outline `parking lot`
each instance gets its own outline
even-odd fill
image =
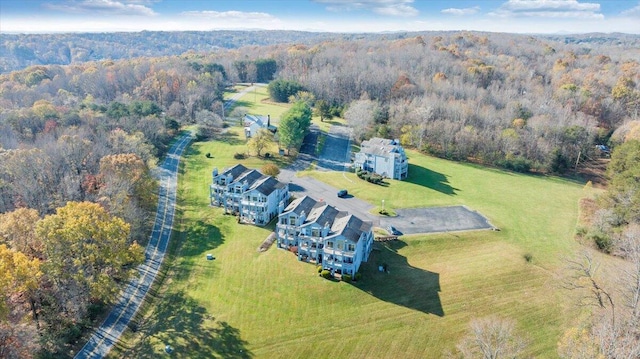
[[[315,144],[318,134],[316,127],[313,135],[308,135],[304,140],[313,142],[303,144],[301,154],[289,168],[283,169],[278,177],[279,180],[290,184],[290,192],[298,198],[307,195],[317,200],[321,199],[340,210],[347,211],[364,220],[372,221],[374,226],[384,228],[391,225],[404,234],[436,233],[443,232],[490,229],[494,228],[484,216],[477,212],[464,206],[455,206],[405,209],[395,209],[397,216],[393,217],[378,216],[371,213],[373,205],[359,198],[349,195],[342,199],[337,196],[339,189],[310,177],[296,177],[296,172],[305,169],[315,160],[320,170],[328,170],[343,171],[345,163],[349,162],[350,152],[349,128],[341,126],[332,126],[319,157],[315,155]]]

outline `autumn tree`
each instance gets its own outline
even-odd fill
[[[11,212],[0,214],[0,244],[3,240],[10,247],[15,250],[24,254],[30,258],[43,258],[43,244],[36,234],[36,223],[41,219],[37,210],[25,208],[20,208]]]
[[[363,99],[358,100],[351,103],[345,112],[344,117],[347,121],[347,123],[354,131],[358,139],[364,139],[366,135],[370,132],[374,125],[377,113],[381,110],[378,102],[371,100],[364,96]]]
[[[157,201],[155,194],[157,186],[148,167],[141,158],[134,154],[117,154],[104,156],[100,161],[98,201],[108,210],[111,215],[124,219],[131,227],[131,238],[137,240],[143,240],[148,233],[150,214],[154,208]]]
[[[456,347],[463,358],[475,359],[478,358],[490,359],[507,358],[518,358],[526,347],[526,342],[517,331],[513,320],[488,317],[489,318],[475,319],[471,321],[468,334],[462,339]]]
[[[58,289],[58,301],[66,313],[77,320],[85,317],[89,301],[110,302],[118,292],[118,284],[131,278],[136,272],[134,267],[144,260],[143,249],[135,243],[127,244],[130,226],[121,219],[112,216],[98,204],[87,202],[69,202],[66,206],[58,208],[55,214],[49,215],[37,223],[37,233],[44,241],[44,252],[47,260],[43,268]]]
[[[282,114],[278,129],[279,144],[288,150],[292,148],[298,149],[301,145],[311,123],[312,112],[309,106],[304,102],[297,102],[288,110]]]
[[[39,280],[42,275],[40,268],[40,259],[28,259],[23,253],[9,249],[6,245],[0,243],[0,287],[4,289],[0,295],[0,321],[6,319],[9,309],[7,302],[12,295],[24,293],[31,293],[39,286]]]
[[[274,178],[278,176],[280,172],[280,170],[278,166],[272,163],[268,163],[261,167],[261,172],[266,175],[274,177]]]
[[[254,136],[249,139],[248,145],[251,150],[255,151],[258,157],[261,157],[262,151],[270,146],[274,143],[274,136],[272,132],[267,129],[260,129]]]

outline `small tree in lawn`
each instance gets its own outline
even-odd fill
[[[322,123],[325,119],[330,121],[333,117],[333,112],[331,106],[327,101],[323,100],[318,100],[315,104],[315,114],[320,117]]]
[[[251,150],[255,151],[258,157],[260,157],[263,150],[269,146],[274,143],[274,137],[273,133],[266,129],[261,129],[249,140],[248,145]]]
[[[270,163],[267,163],[269,164],[265,164],[261,169],[261,172],[266,175],[274,177],[274,178],[278,176],[280,172],[280,170],[278,166],[274,164]]]
[[[301,145],[311,123],[312,112],[309,106],[304,102],[298,101],[287,111],[281,116],[278,131],[280,144],[289,151],[292,147],[298,149]]]

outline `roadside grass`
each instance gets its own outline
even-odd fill
[[[253,157],[240,161],[233,159],[233,153],[242,151],[244,144],[230,135],[229,140],[193,144],[187,152],[179,187],[179,226],[172,240],[176,246],[167,278],[154,300],[153,308],[139,321],[138,332],[129,335],[112,357],[131,356],[147,359],[159,355],[167,343],[173,346],[175,357],[289,358],[294,357],[438,358],[450,351],[465,333],[470,319],[493,315],[517,320],[519,331],[526,334],[530,342],[526,355],[542,358],[556,358],[556,342],[578,314],[557,283],[563,257],[577,248],[572,238],[582,186],[558,179],[522,175],[441,160],[410,152],[413,173],[407,182],[390,181],[388,188],[369,184],[348,173],[353,184],[335,172],[309,172],[314,176],[373,203],[384,199],[387,208],[464,204],[484,214],[501,230],[406,236],[399,242],[376,243],[369,262],[363,265],[363,279],[355,284],[322,280],[312,265],[300,262],[291,253],[273,248],[258,254],[257,248],[272,230],[237,224],[233,216],[223,215],[221,209],[208,207],[208,188],[213,167],[224,168],[239,162],[258,168],[267,161]],[[378,272],[378,266],[387,264],[389,273]],[[206,253],[213,253],[217,260],[205,261]],[[523,259],[525,253],[532,254],[531,263]],[[214,156],[211,160],[203,155],[208,152]]]
[[[449,205],[465,205],[483,214],[500,230],[405,236],[398,242],[376,243],[369,262],[363,265],[363,279],[353,284],[323,280],[318,276],[314,266],[297,260],[292,254],[273,247],[262,254],[256,250],[272,229],[237,224],[234,216],[223,215],[221,209],[209,207],[208,192],[213,167],[224,168],[240,163],[257,168],[268,162],[287,165],[289,157],[277,157],[269,161],[255,157],[235,161],[232,154],[248,152],[240,127],[230,127],[226,135],[216,141],[193,144],[187,151],[179,183],[178,226],[174,232],[165,281],[157,291],[149,310],[137,320],[137,333],[129,333],[111,357],[151,358],[163,354],[164,345],[169,344],[176,350],[170,355],[179,358],[205,357],[268,358],[315,357],[410,358],[438,358],[455,349],[455,345],[466,332],[470,319],[491,316],[515,319],[519,332],[524,333],[529,341],[526,357],[555,358],[558,339],[581,314],[558,283],[563,274],[563,257],[570,257],[580,247],[573,239],[579,199],[585,192],[580,184],[560,179],[518,174],[433,158],[410,151],[410,178],[406,181],[387,180],[390,186],[382,187],[360,180],[352,173],[324,172],[310,170],[303,172],[377,205],[384,199],[386,209]],[[206,253],[213,253],[217,260],[205,261]],[[384,264],[389,270],[386,274],[377,270]]]

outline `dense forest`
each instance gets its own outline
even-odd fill
[[[83,330],[113,299],[119,284],[131,276],[131,268],[142,260],[139,244],[146,241],[155,200],[152,170],[182,125],[198,124],[201,136],[214,136],[222,124],[222,91],[233,82],[273,82],[272,89],[279,89],[275,100],[304,100],[325,118],[344,116],[359,141],[373,135],[400,139],[402,144],[436,156],[491,165],[524,172],[570,173],[609,153],[600,145],[625,148],[640,138],[640,37],[628,35],[535,36],[465,32],[369,35],[325,35],[295,32],[216,32],[156,33],[146,32],[131,34],[2,35],[2,69],[14,71],[0,75],[0,262],[0,287],[8,289],[0,295],[0,357],[66,357]],[[614,187],[621,189],[601,203],[599,227],[585,229],[605,250],[616,252],[615,241],[638,227],[637,206],[628,209],[628,202],[637,204],[636,150],[630,149],[613,158],[626,176]],[[93,255],[100,244],[102,256]]]

